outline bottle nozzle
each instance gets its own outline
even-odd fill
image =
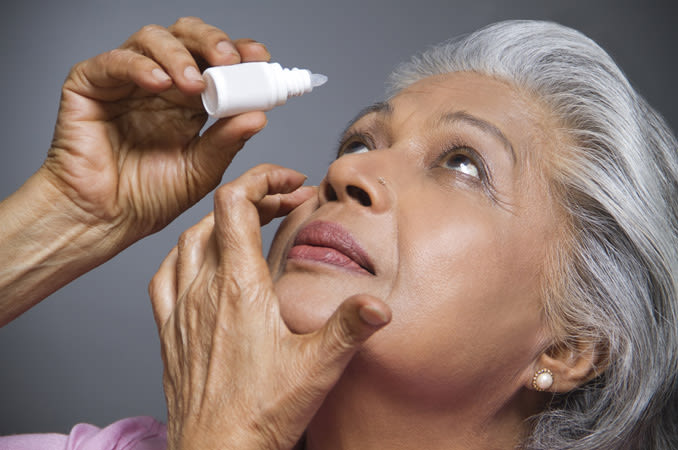
[[[327,81],[327,76],[320,74],[314,74],[309,70],[295,68],[291,69],[283,68],[278,63],[256,62],[248,62],[234,65],[210,67],[202,74],[207,86],[201,95],[205,109],[212,116],[220,118],[227,117],[249,111],[267,111],[278,105],[284,104],[288,98],[302,95],[323,84]]]
[[[311,73],[311,84],[313,88],[321,86],[327,82],[328,78],[328,77],[322,74]]]

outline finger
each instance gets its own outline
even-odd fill
[[[308,355],[314,360],[306,362],[307,367],[312,367],[318,376],[314,377],[320,389],[330,388],[339,378],[350,360],[363,343],[377,331],[390,322],[391,318],[391,310],[384,302],[372,296],[361,294],[349,298],[343,302],[323,327],[310,335]]]
[[[309,199],[317,195],[317,187],[311,186],[302,186],[292,192],[287,194],[282,194],[268,195],[261,201],[257,205],[260,217],[260,225],[265,225],[275,218],[287,215],[294,209]]]
[[[192,183],[196,188],[196,201],[218,185],[224,172],[231,162],[233,158],[244,145],[248,139],[265,127],[267,121],[264,112],[250,112],[217,121],[189,146],[187,159],[190,163],[189,174],[192,178]]]
[[[269,281],[267,266],[263,257],[260,228],[260,215],[256,206],[267,195],[292,192],[302,184],[306,177],[299,172],[278,166],[268,164],[258,166],[250,170],[234,181],[223,186],[217,190],[214,197],[215,233],[222,273],[229,273],[241,282],[249,281],[256,283]]]
[[[117,49],[99,55],[74,66],[64,85],[64,90],[71,90],[97,100],[113,101],[126,96],[137,86],[153,92],[158,92],[168,89],[172,84],[172,80],[162,67],[151,59],[130,50]]]
[[[182,233],[177,246],[178,252],[176,268],[177,290],[178,296],[181,298],[196,277],[205,260],[207,247],[213,228],[214,221],[212,212],[197,224]]]
[[[270,61],[271,56],[270,53],[265,45],[252,39],[237,39],[233,43],[239,54],[242,62],[247,62]]]
[[[146,25],[128,39],[121,48],[135,50],[147,56],[157,62],[170,76],[179,90],[187,95],[197,95],[204,89],[205,84],[195,59],[181,41],[165,28],[157,25]]]
[[[157,272],[152,279],[149,285],[149,294],[152,305],[154,317],[159,333],[169,318],[175,306],[177,300],[176,267],[178,252],[176,246],[162,262]]]
[[[198,60],[203,60],[208,66],[227,65],[238,63],[241,61],[241,56],[235,45],[227,34],[218,28],[205,23],[201,19],[194,17],[184,17],[177,20],[177,22],[168,28]]]

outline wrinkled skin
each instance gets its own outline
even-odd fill
[[[201,135],[199,133],[208,118],[201,105],[200,93],[206,87],[199,71],[209,65],[225,65],[251,61],[267,61],[271,57],[263,45],[249,39],[232,40],[222,31],[195,18],[182,18],[168,28],[152,25],[142,28],[118,48],[75,65],[65,80],[51,148],[42,167],[14,193],[0,204],[0,325],[5,324],[68,282],[109,259],[139,239],[162,228],[215,187],[234,156],[248,139],[266,125],[264,112],[252,112],[217,121]]]
[[[390,310],[384,303],[370,296],[355,296],[346,300],[324,326],[312,333],[303,335],[291,333],[280,316],[279,304],[266,263],[262,256],[259,225],[286,213],[316,194],[313,188],[298,188],[305,178],[297,172],[274,166],[259,166],[216,191],[214,213],[183,234],[178,245],[164,261],[149,288],[161,340],[164,365],[164,385],[168,408],[168,450],[237,448],[241,450],[290,449],[298,441],[326,394],[336,382],[351,357],[368,337],[390,320]]]
[[[180,240],[152,283],[151,291],[165,351],[165,386],[171,413],[170,448],[217,448],[226,444],[239,448],[289,449],[306,430],[305,449],[386,448],[469,449],[514,448],[525,429],[525,418],[541,409],[549,397],[532,389],[532,374],[541,367],[549,367],[556,375],[552,391],[567,391],[588,378],[570,378],[569,359],[560,365],[547,350],[554,341],[541,314],[542,271],[549,247],[559,240],[560,213],[550,196],[542,171],[559,140],[542,106],[508,84],[474,74],[453,74],[421,80],[355,123],[345,133],[340,156],[330,167],[315,196],[295,192],[296,201],[282,200],[297,184],[272,183],[286,170],[259,167],[216,193],[214,224],[208,219]],[[282,206],[275,215],[293,209],[278,231],[269,256],[269,275],[262,256],[258,224],[276,208],[264,207],[269,202]],[[385,320],[370,328],[360,312],[393,313],[391,324],[369,337]],[[328,334],[342,336],[318,345],[318,336],[332,329],[355,330]],[[359,246],[367,257],[345,258]],[[316,239],[328,239],[328,245],[308,244]],[[266,172],[267,188],[256,180]],[[343,253],[332,249],[329,241],[344,248]]]
[[[161,228],[215,187],[235,154],[249,137],[265,126],[265,118],[261,112],[216,122],[202,137],[199,132],[207,120],[199,95],[206,85],[198,73],[207,65],[233,64],[238,62],[269,60],[269,54],[261,44],[248,40],[231,41],[225,33],[195,18],[183,18],[167,29],[157,26],[146,26],[129,38],[120,48],[75,65],[64,84],[60,109],[52,145],[44,166],[54,184],[78,207],[98,221],[121,223],[131,241]]]

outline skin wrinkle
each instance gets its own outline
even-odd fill
[[[441,114],[433,128],[448,124],[452,126],[459,123],[467,125],[477,129],[479,131],[492,136],[501,141],[508,153],[509,153],[514,164],[518,162],[513,146],[508,138],[494,125],[465,111],[451,111],[446,113]],[[359,130],[362,128],[356,126],[357,123],[363,121],[367,116],[376,115],[375,122],[379,124],[387,124],[382,127],[388,130],[387,119],[391,117],[393,113],[393,106],[388,102],[378,102],[364,109],[349,123],[349,125],[343,133],[337,153],[337,157],[341,156],[342,148],[342,144],[348,141],[353,133],[350,133],[351,129],[355,127]],[[491,175],[488,171],[489,185],[487,193],[494,201],[502,205],[510,212],[511,206],[509,202],[503,200],[497,195],[492,182]],[[410,140],[410,147],[415,147],[417,144]],[[384,146],[390,146],[390,139],[388,139]],[[370,132],[364,132],[366,136],[370,136]],[[367,129],[371,128],[368,124]]]
[[[553,128],[544,128],[545,119],[541,106],[510,85],[481,75],[464,73],[429,77],[391,98],[387,115],[383,105],[356,120],[343,137],[368,132],[375,149],[341,156],[330,166],[327,179],[338,197],[327,199],[320,188],[319,198],[291,213],[278,230],[269,258],[284,321],[299,333],[317,328],[344,297],[361,292],[382,298],[393,310],[393,322],[370,339],[352,362],[309,427],[311,444],[329,450],[328,442],[342,442],[349,447],[374,445],[376,435],[389,435],[392,441],[380,442],[381,448],[419,436],[418,445],[432,449],[444,442],[464,442],[467,448],[511,447],[525,430],[524,419],[541,408],[544,397],[527,393],[537,360],[552,338],[542,315],[542,279],[548,243],[556,239],[559,218],[544,176],[535,174],[552,152]],[[311,220],[338,222],[348,229],[375,262],[377,277],[354,278],[325,266],[284,261],[296,231]],[[489,200],[477,180],[431,164],[449,146],[449,139],[465,141],[483,155],[501,196],[512,205],[510,213]],[[482,119],[501,131],[517,153],[515,165],[504,141],[486,127],[460,119],[441,125],[440,118],[451,112],[450,108]],[[349,184],[374,194],[371,207],[362,206],[343,192]],[[380,176],[388,180],[387,186],[370,187]],[[442,421],[455,425],[437,428],[432,424]],[[361,404],[359,417],[355,416],[357,398]],[[419,421],[424,410],[429,421]],[[451,433],[447,438],[440,435],[441,430]]]
[[[514,163],[517,163],[517,158],[511,142],[506,138],[499,128],[490,123],[463,111],[456,111],[454,112],[447,113],[440,118],[441,122],[447,122],[453,124],[459,121],[478,128],[482,131],[493,135],[505,144],[504,145],[510,154]]]

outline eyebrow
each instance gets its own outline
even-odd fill
[[[345,136],[347,132],[354,124],[365,116],[375,113],[380,115],[389,116],[393,113],[393,108],[391,104],[387,102],[378,102],[364,108],[352,119],[348,123],[341,134],[341,137]]]
[[[513,162],[515,163],[517,160],[515,152],[511,143],[501,130],[491,123],[463,111],[457,111],[445,114],[440,118],[440,122],[443,123],[452,124],[461,122],[471,126],[491,135],[498,139],[503,145],[511,156]]]
[[[381,102],[378,102],[364,108],[356,114],[353,119],[350,120],[339,136],[339,139],[335,158],[338,157],[341,151],[341,145],[346,138],[347,133],[354,125],[359,120],[368,115],[373,113],[386,116],[390,116],[393,112],[393,108],[391,104],[385,101]]]
[[[501,130],[493,124],[464,111],[454,111],[443,115],[439,120],[442,124],[452,124],[461,122],[476,128],[485,133],[489,133],[501,142],[511,157],[514,164],[517,160],[516,154],[511,143]],[[393,115],[393,106],[388,102],[377,102],[361,110],[347,125],[341,134],[340,141],[343,141],[349,129],[358,121],[367,115],[374,113],[387,117]]]

